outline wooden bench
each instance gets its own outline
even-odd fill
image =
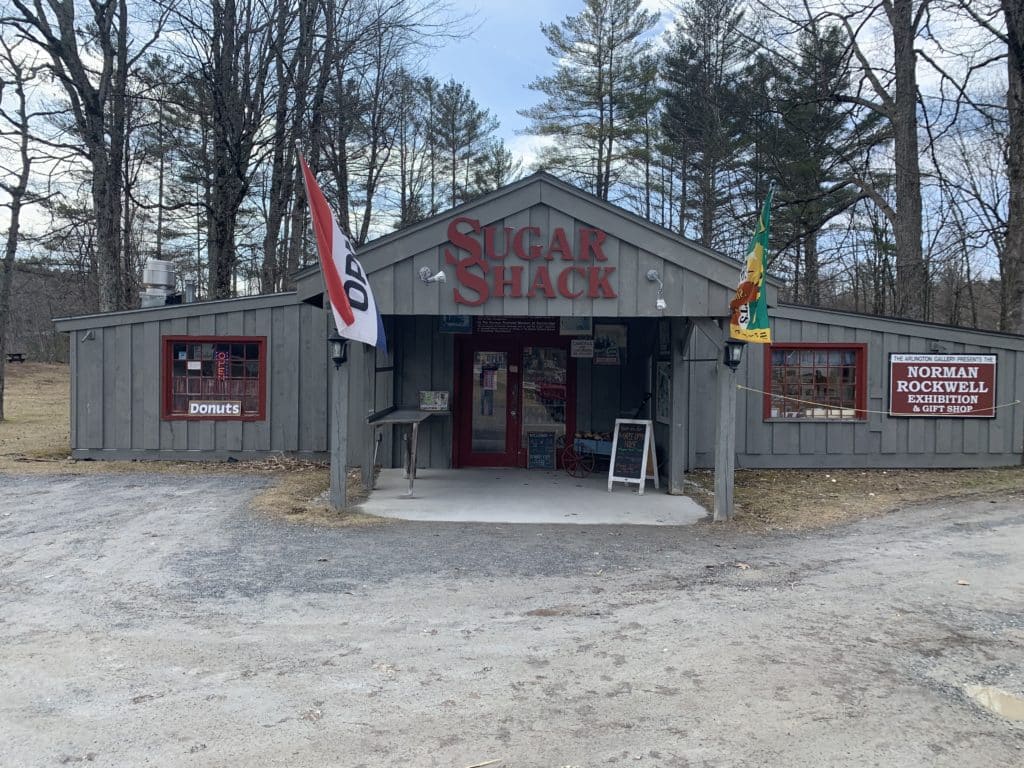
[[[12,363],[24,363],[26,358],[25,357],[25,353],[15,352],[6,353],[7,362]]]

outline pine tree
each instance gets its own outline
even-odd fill
[[[482,108],[463,84],[450,80],[439,89],[436,96],[434,122],[429,126],[433,136],[433,143],[443,161],[445,181],[448,187],[448,202],[452,207],[468,199],[476,158],[491,140],[498,127],[498,123],[488,110]]]
[[[800,277],[794,284],[794,299],[813,305],[819,303],[821,283],[818,242],[820,232],[830,221],[853,205],[860,195],[852,180],[863,157],[873,148],[889,138],[879,116],[839,102],[835,96],[849,89],[850,75],[847,45],[840,27],[833,26],[823,29],[809,27],[801,33],[797,42],[797,59],[778,68],[776,91],[778,126],[770,172],[779,183],[778,199],[781,209],[775,220],[778,233],[800,254],[793,272]]]
[[[568,17],[558,24],[542,24],[541,29],[548,41],[547,50],[556,62],[555,74],[535,79],[528,87],[547,96],[541,104],[519,112],[531,121],[526,133],[553,138],[555,142],[542,150],[539,165],[606,200],[623,172],[623,154],[626,146],[642,133],[642,119],[646,113],[647,102],[637,95],[647,93],[656,73],[648,65],[651,44],[647,35],[657,22],[658,15],[641,8],[642,0],[586,0],[584,11],[577,15]]]
[[[690,0],[682,8],[663,63],[663,79],[665,83],[664,115],[662,125],[666,140],[680,163],[684,191],[679,218],[680,232],[691,233],[690,216],[695,220],[697,239],[708,248],[721,244],[722,216],[737,190],[737,172],[750,139],[746,131],[746,111],[740,88],[742,74],[751,57],[751,44],[743,29],[743,14],[739,0]]]

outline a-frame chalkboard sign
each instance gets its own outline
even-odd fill
[[[638,494],[644,494],[646,479],[653,479],[655,489],[659,487],[659,482],[652,420],[616,419],[608,478],[608,492],[612,491],[614,482],[633,483],[638,485]]]

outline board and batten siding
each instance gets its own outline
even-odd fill
[[[775,343],[849,343],[866,345],[867,385],[867,419],[849,422],[765,420],[763,414],[765,349],[759,344],[748,344],[736,381],[745,388],[737,393],[737,449],[737,468],[937,468],[1020,465],[1024,448],[1024,404],[1010,405],[1015,401],[1024,401],[1024,338],[1007,335],[784,305],[772,311],[772,332]],[[936,353],[998,355],[996,398],[998,407],[995,418],[888,417],[888,370],[890,353]],[[692,414],[697,422],[694,437],[697,442],[695,460],[698,467],[712,467],[714,462],[714,426],[708,409],[698,409]],[[691,382],[697,402],[714,400],[714,373],[707,377],[698,375]],[[695,357],[708,357],[711,350],[707,344],[693,352]]]
[[[215,459],[277,453],[323,457],[328,450],[326,312],[312,305],[297,303],[293,295],[285,294],[58,320],[57,328],[71,333],[72,369],[71,437],[73,455],[80,458],[105,458]],[[163,336],[266,336],[266,419],[259,421],[161,419],[163,392],[162,370]]]
[[[431,316],[400,316],[391,319],[394,330],[389,342],[395,350],[394,391],[394,404],[401,408],[418,408],[419,392],[437,390],[449,392],[450,406],[454,409],[454,334],[439,333],[439,318]],[[453,417],[449,415],[437,415],[426,419],[419,427],[417,450],[417,464],[420,468],[449,469],[452,464],[452,439]],[[404,443],[402,437],[405,427],[382,427],[386,434],[379,461],[385,466],[402,467],[404,460]]]
[[[459,285],[455,267],[445,262],[445,251],[450,250],[463,259],[468,256],[444,241],[417,253],[411,258],[374,271],[368,267],[369,277],[379,309],[384,315],[406,315],[591,316],[614,318],[684,315],[704,316],[710,306],[725,306],[730,298],[728,289],[657,254],[665,251],[667,245],[651,234],[639,245],[609,234],[602,246],[607,262],[588,262],[587,266],[615,268],[610,281],[617,297],[593,299],[587,297],[588,280],[574,272],[567,284],[571,292],[584,292],[580,298],[572,299],[561,296],[547,298],[540,292],[532,298],[526,296],[536,266],[547,265],[553,284],[562,270],[578,263],[563,260],[525,262],[511,254],[502,261],[489,261],[489,266],[522,267],[522,297],[491,297],[478,307],[455,303],[455,289],[472,300],[476,292]],[[594,226],[592,222],[571,217],[545,205],[537,205],[489,224],[497,227],[496,250],[503,253],[507,247],[504,229],[534,226],[547,236],[557,227],[562,227],[572,242],[579,243],[582,229]],[[645,277],[650,269],[657,270],[665,286],[664,295],[671,298],[667,312],[656,310],[657,286]],[[448,278],[446,284],[428,284],[419,279],[419,270],[425,266],[433,272],[443,270]],[[493,272],[487,275],[488,284],[493,286]]]

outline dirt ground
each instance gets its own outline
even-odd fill
[[[322,768],[414,767],[590,768],[595,766],[985,768],[1024,765],[1024,722],[995,713],[971,696],[979,688],[1021,703],[1024,693],[1024,507],[1018,502],[973,501],[908,509],[880,517],[804,533],[747,532],[734,526],[638,527],[388,523],[349,529],[294,523],[252,509],[269,476],[141,474],[2,475],[0,484],[0,764],[7,768],[74,765]]]
[[[7,421],[0,423],[0,472],[75,474],[98,472],[146,472],[254,474],[271,480],[253,503],[264,512],[288,516],[298,521],[338,524],[366,523],[365,517],[349,514],[339,518],[324,507],[321,496],[329,484],[326,466],[276,457],[264,461],[214,464],[187,462],[85,462],[68,459],[69,445],[68,411],[69,387],[67,366],[28,363],[7,365]],[[766,471],[738,470],[735,491],[737,515],[728,525],[745,530],[808,530],[884,514],[910,504],[948,499],[1010,498],[1024,493],[1024,466],[981,470]],[[708,509],[712,506],[713,473],[697,472],[691,475],[693,497]],[[357,499],[366,494],[355,471],[349,478],[350,497]]]

